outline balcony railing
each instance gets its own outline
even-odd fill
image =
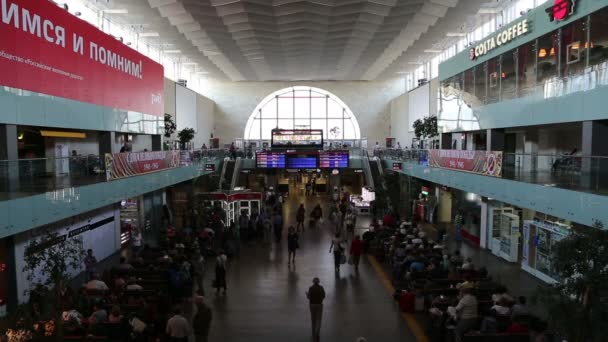
[[[551,187],[555,187],[604,195],[608,194],[608,157],[600,156],[588,156],[561,154],[562,155],[525,153],[503,153],[502,160],[502,178],[506,179]],[[397,160],[420,165],[427,165],[428,159],[428,150],[397,150],[377,149],[372,152],[381,159]]]
[[[108,181],[106,168],[105,157],[98,155],[90,155],[86,156],[74,156],[58,158],[41,158],[10,160],[0,160],[0,201],[24,197],[56,190],[81,186],[104,182]],[[193,165],[199,165],[223,156],[224,150],[196,150],[187,152],[189,162],[187,165],[182,163],[179,167]]]

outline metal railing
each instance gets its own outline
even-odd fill
[[[105,156],[97,155],[89,155],[85,156],[75,156],[55,158],[38,158],[11,160],[0,160],[0,201],[24,197],[55,190],[93,184],[107,181],[106,171]],[[208,161],[212,161],[224,155],[224,150],[190,150],[187,165],[198,165]]]
[[[580,155],[558,154],[512,153],[503,153],[502,166],[502,178],[516,181],[600,194],[608,194],[608,156],[586,156]],[[399,150],[377,149],[373,151],[374,155],[382,159],[387,159],[403,161],[425,166],[428,161],[428,150]]]

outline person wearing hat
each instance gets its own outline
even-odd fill
[[[313,341],[317,342],[320,341],[320,333],[322,316],[323,304],[322,304],[325,297],[325,293],[324,289],[320,284],[319,278],[315,277],[313,280],[313,284],[306,293],[307,297],[309,301],[310,312],[311,314],[312,332]]]

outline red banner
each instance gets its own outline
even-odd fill
[[[12,87],[119,109],[135,111],[160,116],[164,114],[163,95],[164,82],[162,66],[58,6],[51,1],[41,0],[0,0],[0,85]]]
[[[429,150],[428,165],[434,167],[438,167],[452,169],[469,172],[498,177],[502,177],[502,152],[498,151],[474,151],[452,150]]]
[[[109,180],[117,179],[166,169],[178,167],[180,162],[180,156],[179,151],[158,151],[156,152],[147,152],[125,153],[106,154],[105,159],[107,178]]]

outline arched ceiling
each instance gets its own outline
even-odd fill
[[[395,72],[410,69],[412,62],[431,57],[423,51],[445,43],[445,33],[460,29],[474,18],[481,7],[492,1],[486,0],[231,0],[112,0],[106,4],[103,0],[96,4],[111,9],[128,9],[128,14],[109,14],[113,20],[130,25],[141,25],[143,31],[158,31],[159,37],[146,38],[148,43],[161,45],[167,50],[180,50],[180,56],[217,78],[224,78],[234,81],[297,80],[371,80],[396,76]]]

